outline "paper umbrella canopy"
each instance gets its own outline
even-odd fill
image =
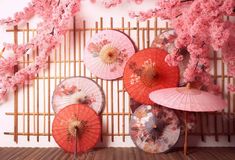
[[[175,145],[175,144],[178,140],[180,135],[180,126],[179,124],[180,122],[173,110],[168,109],[164,107],[155,106],[147,105],[143,105],[138,108],[134,112],[131,117],[130,124],[130,134],[133,141],[136,145],[138,147],[146,152],[153,153],[160,153],[165,152]]]
[[[187,48],[176,48],[175,44],[175,40],[177,37],[177,35],[174,30],[168,30],[164,32],[163,32],[154,39],[151,45],[152,48],[160,48],[165,50],[169,53],[167,54],[175,54],[176,50],[178,52],[176,53],[183,56],[183,60],[179,62],[178,66],[180,71],[180,85],[184,85],[185,84],[184,80],[183,75],[187,67],[188,61],[189,63],[190,56],[189,51],[188,53]]]
[[[100,137],[101,131],[101,124],[99,116],[98,116],[94,110],[86,105],[82,104],[75,104],[68,106],[59,111],[59,112],[55,117],[53,121],[52,128],[52,134],[57,144],[63,149],[68,152],[79,152],[77,153],[85,152],[94,147],[98,141]]]
[[[225,101],[220,97],[222,96],[211,94],[211,93],[196,89],[191,88],[189,86],[185,87],[175,88],[170,88],[153,91],[149,96],[151,100],[160,105],[166,106],[166,107],[178,110],[196,112],[202,112],[219,111],[224,109],[227,105]]]
[[[53,94],[52,101],[52,105],[55,112],[56,113],[57,113],[63,108],[71,104],[86,104],[96,111],[98,114],[102,111],[105,102],[103,90],[98,85],[96,82],[88,78],[84,77],[73,77],[65,80],[60,83],[56,88]]]
[[[161,49],[157,48],[148,48],[150,49],[145,49],[138,52],[133,55],[128,61],[126,65],[123,78],[124,82],[125,89],[126,89],[130,96],[132,98],[136,101],[143,104],[155,104],[149,99],[149,95],[152,91],[164,88],[175,87],[178,85],[179,79],[179,71],[178,67],[170,67],[164,60],[167,54],[167,52]]]
[[[123,73],[125,65],[130,56],[134,54],[135,52],[135,48],[132,42],[125,34],[115,30],[106,30],[100,32],[93,36],[86,46],[86,50],[84,56],[84,62],[86,66],[90,71],[93,74],[98,77],[103,79],[110,80],[116,79],[123,76]]]

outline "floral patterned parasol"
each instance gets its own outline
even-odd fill
[[[92,108],[99,114],[102,110],[105,102],[103,90],[98,85],[96,82],[88,78],[84,77],[72,77],[74,78],[69,78],[61,82],[57,87],[54,92],[52,100],[52,105],[55,112],[56,113],[57,113],[63,108],[68,105],[73,104],[86,104]]]
[[[180,122],[177,116],[174,112],[174,111],[163,107],[147,105],[143,105],[136,109],[136,110],[132,116],[131,115],[130,127],[130,131],[131,137],[134,142],[136,146],[145,151],[151,153],[158,153],[165,152],[171,148],[177,142],[180,135]]]
[[[175,86],[178,86],[179,78],[179,71],[178,67],[170,67],[164,60],[167,54],[168,53],[164,50],[159,48],[149,48],[140,51],[136,53],[129,59],[125,68],[123,80],[124,80],[124,84],[125,88],[131,97],[132,98],[136,101],[143,104],[154,104],[149,98],[149,93],[150,93],[155,90],[157,90],[163,88],[167,88]]]
[[[135,53],[135,48],[131,40],[124,34],[118,31],[112,30],[106,30],[96,34],[88,43],[84,57],[84,61],[87,68],[96,76],[100,78],[109,80],[116,79],[123,76],[123,73],[125,65],[130,56]]]

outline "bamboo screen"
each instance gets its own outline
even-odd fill
[[[138,49],[148,48],[155,36],[168,29],[168,25],[166,21],[160,28],[160,21],[156,19],[144,22],[129,22],[122,18],[115,21],[119,21],[119,26],[114,26],[114,20],[113,18],[107,19],[100,18],[99,22],[95,22],[93,27],[87,27],[87,22],[82,20],[82,24],[78,28],[76,21],[76,16],[73,20],[73,28],[65,35],[61,45],[53,51],[48,61],[47,69],[43,70],[35,79],[32,83],[25,85],[14,93],[14,110],[5,114],[11,116],[14,123],[14,130],[5,132],[5,135],[14,136],[14,141],[18,142],[18,136],[25,136],[29,142],[36,135],[36,140],[40,142],[40,137],[44,136],[48,137],[49,142],[51,139],[51,124],[53,120],[54,113],[51,107],[51,98],[54,90],[57,84],[67,77],[78,76],[85,76],[94,79],[104,90],[106,98],[106,105],[102,115],[102,135],[101,142],[106,135],[111,141],[115,141],[115,137],[121,137],[123,143],[129,135],[129,119],[131,114],[129,104],[129,97],[124,88],[122,79],[111,81],[102,80],[94,76],[84,67],[83,58],[83,54],[87,39],[101,30],[106,29],[116,29],[124,32],[132,38]],[[224,112],[210,113],[195,113],[197,122],[196,130],[189,134],[200,136],[203,142],[206,135],[213,135],[218,142],[219,136],[223,135],[227,136],[229,142],[231,139],[231,135],[235,135],[235,121],[234,117],[235,107],[235,96],[226,91],[226,87],[229,82],[235,83],[235,80],[226,75],[226,66],[222,63],[220,55],[214,52],[211,56],[211,61],[213,64],[212,74],[214,78],[214,82],[220,84],[222,91],[222,96],[227,99],[229,107]],[[14,28],[6,31],[13,33],[15,43],[26,43],[36,34],[34,28],[33,30],[28,23],[25,28],[19,29],[16,25]],[[18,69],[32,63],[40,48],[34,50],[32,54],[25,56],[18,65]]]

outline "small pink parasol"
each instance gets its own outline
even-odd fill
[[[112,30],[106,30],[98,33],[94,36],[92,38],[88,43],[86,47],[86,49],[84,57],[84,62],[86,66],[90,71],[91,73],[100,78],[110,80],[116,79],[123,76],[123,73],[125,65],[130,56],[134,54],[135,52],[135,48],[131,40],[124,34],[118,31]]]
[[[196,89],[191,88],[187,86],[187,87],[174,88],[170,88],[158,90],[154,91],[150,93],[149,98],[156,103],[160,105],[166,106],[166,107],[178,110],[196,112],[206,112],[219,111],[224,109],[227,105],[225,101],[219,96],[203,91]]]

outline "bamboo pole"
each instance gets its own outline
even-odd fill
[[[154,20],[154,34],[156,38],[158,34],[157,32],[159,28],[158,27],[158,21],[156,17]],[[147,30],[152,30],[150,28]]]
[[[67,70],[67,62],[66,64],[67,58],[67,36],[66,35],[68,34],[65,34],[64,37],[64,59],[63,57],[64,63],[63,61],[64,65],[64,78],[68,77],[66,76]],[[49,63],[50,63],[50,62],[49,61]]]
[[[129,99],[129,103],[128,107],[129,107],[128,112],[129,122],[131,118],[131,114],[130,101],[130,96]],[[128,36],[131,37],[131,29],[130,31],[131,25],[129,21],[128,23],[128,28],[129,28],[128,32]]]
[[[14,93],[14,140],[17,144],[18,142],[18,87],[16,87]],[[18,44],[18,26],[14,26],[14,44]],[[14,72],[17,72],[18,70],[18,66],[17,64],[14,68]]]
[[[147,23],[147,27],[146,25],[147,31],[147,48],[151,47],[150,46],[150,29],[149,31],[150,25],[150,21],[148,19]]]
[[[90,30],[94,31],[99,30],[97,31],[106,30],[110,29],[110,27],[106,27],[90,28],[88,27],[85,29],[85,31],[90,31]],[[129,29],[127,28],[128,27],[121,28],[123,27],[115,27],[112,29],[117,30],[125,30],[125,31]],[[166,28],[164,27],[158,27],[157,29],[160,30],[166,30]],[[84,31],[84,30],[83,28],[78,28],[77,27],[76,32],[79,31]],[[22,32],[26,31],[26,29],[18,29],[18,32]],[[151,30],[155,31],[156,29],[156,28],[155,27],[152,27],[148,29]],[[143,27],[139,27],[140,30],[145,29],[143,30],[147,30],[147,28]],[[137,30],[137,27],[131,27],[130,29],[133,30]],[[7,32],[14,32],[14,30],[10,29],[8,30],[5,31]],[[28,31],[33,32],[31,31],[36,31],[35,29],[31,29]],[[74,30],[72,29],[67,30],[72,32]]]
[[[126,134],[121,133],[119,134],[115,133],[114,136],[119,136],[117,137],[124,136],[130,136],[130,134],[128,133],[124,133]],[[18,131],[18,136],[27,136],[27,133],[19,132]],[[14,132],[4,132],[5,135],[14,135]],[[40,133],[39,136],[43,136],[47,137],[48,135],[48,133]],[[112,136],[112,134],[110,133],[108,134],[106,133],[101,134],[104,136]],[[200,133],[193,133],[190,135],[196,136],[200,135]],[[35,133],[30,133],[30,136],[37,136],[37,134]],[[214,134],[212,133],[208,134],[205,135],[209,136],[214,136]],[[224,136],[224,134],[220,133],[217,134],[220,136]],[[52,135],[50,132],[50,136]],[[233,135],[235,135],[234,133]]]
[[[28,83],[27,86],[27,140],[30,141],[30,114],[29,116],[30,110],[30,98],[29,93],[30,95],[30,91],[29,87],[30,87]],[[27,43],[29,40],[29,25],[27,22]],[[29,60],[30,58],[28,54],[27,55],[27,65],[29,65]]]
[[[111,105],[111,135],[112,133],[111,139],[113,143],[114,141],[114,135],[113,137],[114,133],[114,119],[113,112],[114,114],[113,110],[114,106],[113,101],[113,91],[114,93],[113,86],[113,81],[109,82],[111,83],[111,103],[110,101]],[[110,27],[112,30],[113,26],[113,19],[111,16],[110,21]]]
[[[230,103],[231,97],[230,98],[231,95],[229,90],[228,93],[227,98],[228,106],[227,120],[228,118],[227,123],[227,132],[228,142],[232,141],[231,140],[231,131],[230,124],[230,120],[231,116],[230,118],[231,110],[231,101]],[[230,78],[226,79],[228,80],[228,84],[230,84]]]
[[[226,97],[225,96],[225,78],[229,78],[225,75],[225,66],[222,60],[221,63],[221,86],[222,98]],[[222,132],[225,133],[224,130],[225,132],[224,121],[224,120],[222,120]],[[221,112],[225,113],[224,110]],[[217,78],[220,78],[218,75]]]
[[[141,48],[145,49],[146,45],[145,47],[145,32],[146,31],[142,30],[142,45],[143,47]]]
[[[37,142],[39,142],[39,132],[40,134],[39,125],[39,105],[40,101],[39,92],[40,94],[39,89],[39,79],[37,78],[37,102],[36,100],[37,104],[36,106],[37,110]],[[37,46],[36,51],[36,52],[37,57],[39,53],[39,49]],[[39,74],[37,74],[37,76],[38,78]]]
[[[33,87],[32,85],[33,99],[33,104],[32,109],[33,107],[33,113],[35,113],[36,109],[36,104],[35,106],[36,99],[35,101],[36,97],[36,92],[35,94],[36,90],[35,92],[36,87],[35,86],[35,82],[36,80],[34,80],[32,81],[33,85],[32,83]],[[34,114],[33,117],[33,132],[36,133],[36,114]],[[33,55],[32,59],[34,62],[35,58],[35,47],[33,50]],[[33,30],[32,37],[34,37],[34,32]],[[37,77],[35,78],[37,79]]]
[[[46,131],[46,95],[45,97],[46,93],[46,89],[45,84],[46,86],[46,80],[45,75],[46,77],[45,73],[45,70],[43,70],[43,78],[44,76],[43,81],[43,96],[44,94],[43,103],[43,133],[47,132]],[[56,85],[56,82],[55,83]]]
[[[117,135],[118,137],[123,136],[130,136],[130,134],[114,134],[115,138]],[[14,133],[12,132],[4,132],[5,135],[14,135]],[[27,136],[27,134],[20,132],[17,134],[20,136]],[[48,133],[44,134],[42,133],[38,134],[41,136],[46,136],[44,137],[48,136]],[[103,136],[109,136],[109,137],[113,134],[110,134],[104,133]],[[35,133],[30,133],[30,136],[37,136],[37,134]],[[52,136],[51,132],[49,135],[50,136]]]
[[[112,115],[118,115],[116,116],[120,115],[119,116],[122,115],[124,114],[123,113],[119,112],[121,113],[113,113],[109,112],[111,113],[103,113],[100,115],[106,116],[107,115],[111,116]],[[6,112],[5,115],[10,116],[14,116],[14,113],[8,112]],[[25,114],[22,112],[18,112],[18,116],[22,116]],[[55,114],[53,113],[49,113],[51,114],[47,113],[45,115],[55,116]],[[41,112],[40,111],[39,116],[43,116],[44,114],[45,113]],[[31,112],[30,114],[29,112],[29,115],[38,114],[35,112],[36,113]],[[123,115],[128,116],[129,114],[129,113],[126,113]]]
[[[214,52],[213,53],[214,57],[213,55],[214,59],[214,83],[217,84],[217,74],[218,76],[217,71],[217,54],[218,53]],[[214,129],[215,133],[215,140],[218,141],[218,135],[217,120],[217,116],[215,113],[214,118],[214,123],[215,131]]]
[[[25,114],[26,108],[25,110],[26,104],[25,99],[26,95],[25,90],[26,92],[25,87],[25,82],[23,85],[23,105],[22,103],[23,107],[23,119],[22,117],[23,123],[22,122],[23,126],[23,133],[25,133]],[[26,64],[26,60],[24,55],[23,57],[23,68],[25,68]],[[25,36],[25,32],[23,32],[23,43],[24,45],[27,40],[24,39],[26,39]]]
[[[68,67],[69,71],[68,72],[69,78],[71,75],[71,32],[68,32],[68,58],[69,56],[68,62],[69,66]]]
[[[50,94],[51,87],[50,82],[50,64],[49,62],[48,65],[48,141],[50,141],[51,136],[50,138],[51,128],[51,115],[50,117],[51,111],[51,107],[50,109],[51,105],[51,103],[50,99],[51,101]],[[50,57],[49,55],[48,60],[50,62]]]
[[[73,43],[74,49],[73,47],[74,51],[73,55],[74,57],[74,62],[75,60],[74,65],[74,76],[76,76],[76,17],[74,17],[73,22]]]
[[[102,127],[101,133],[102,131],[101,141],[103,141],[103,116],[101,116],[101,125],[102,123],[101,129]],[[100,21],[100,27],[102,31],[103,29],[103,19],[101,16]],[[95,30],[97,34],[98,31],[98,22],[96,22],[96,27]],[[106,99],[105,98],[106,103],[105,101],[105,107],[108,108],[108,104],[107,106],[108,103],[108,100]],[[103,79],[101,79],[101,86],[103,89]],[[108,124],[108,114],[107,117],[107,129],[109,127]],[[106,113],[108,113],[107,110]],[[107,132],[108,134],[108,129]],[[108,94],[107,92],[106,94]]]
[[[86,31],[85,30],[86,26],[86,22],[84,19],[83,24],[83,30],[84,28],[83,33],[83,53],[85,53],[86,39]],[[83,63],[84,72],[84,76],[86,76],[86,70],[85,63]]]
[[[59,46],[59,82],[63,81],[62,80],[62,56],[61,47],[61,43]],[[48,77],[49,79],[49,76]]]
[[[81,58],[81,31],[78,31],[78,36],[77,34],[78,39],[77,43],[78,43],[78,58],[81,62],[82,59]],[[83,71],[81,69],[82,65],[80,61],[78,64],[79,66],[79,73],[78,73],[80,77],[82,75],[81,71]],[[77,44],[73,44],[76,45],[77,45]]]

